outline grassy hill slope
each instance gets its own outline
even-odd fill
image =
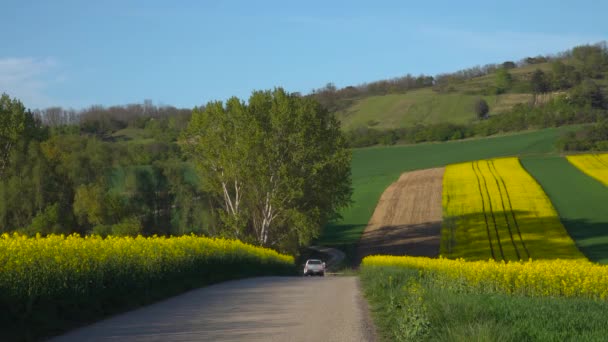
[[[507,111],[517,104],[530,102],[533,98],[531,91],[524,83],[537,68],[546,71],[550,71],[550,63],[542,63],[516,68],[509,70],[514,82],[511,92],[498,95],[490,95],[489,89],[495,85],[495,73],[464,81],[453,85],[451,90],[446,92],[437,92],[430,87],[413,90],[405,93],[363,97],[352,101],[352,105],[337,113],[338,117],[342,123],[343,129],[347,131],[359,127],[372,127],[382,129],[390,129],[408,127],[418,124],[424,124],[449,123],[462,124],[470,122],[476,118],[473,107],[476,100],[482,98],[486,100],[490,107],[490,114],[498,114]]]
[[[358,101],[344,112],[339,114],[343,129],[347,131],[362,126],[367,126],[384,129],[407,127],[417,124],[431,124],[448,122],[458,124],[463,124],[473,121],[476,117],[473,109],[474,103],[477,99],[482,98],[488,102],[493,114],[502,112],[509,109],[515,104],[529,102],[532,98],[532,94],[507,94],[482,96],[458,92],[438,94],[429,87],[408,92],[404,94],[393,94],[367,97]]]

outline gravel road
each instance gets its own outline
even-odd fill
[[[265,277],[226,282],[195,290],[167,300],[99,322],[56,338],[51,341],[260,341],[374,341],[374,330],[367,311],[367,305],[361,294],[357,277]]]

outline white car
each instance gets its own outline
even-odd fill
[[[303,273],[305,276],[310,275],[317,275],[324,276],[325,272],[325,263],[320,260],[316,259],[308,259],[305,264]]]

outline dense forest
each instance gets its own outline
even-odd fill
[[[3,119],[2,181],[0,185],[0,231],[6,232],[16,230],[27,234],[68,233],[95,233],[103,235],[166,234],[202,233],[213,234],[213,219],[206,196],[200,189],[198,176],[190,164],[186,162],[176,142],[180,131],[187,125],[192,111],[168,107],[158,107],[150,104],[108,107],[95,106],[78,112],[56,108],[33,112],[25,109],[22,103],[4,94],[0,103]],[[122,134],[130,131],[139,132],[135,138]]]

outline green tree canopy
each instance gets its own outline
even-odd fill
[[[250,97],[247,104],[234,97],[224,103],[211,101],[202,109],[194,109],[191,121],[182,138],[182,147],[199,168],[205,189],[216,198],[221,205],[219,210],[225,235],[284,250],[292,250],[307,243],[319,233],[324,224],[338,215],[338,210],[349,203],[351,192],[350,166],[351,154],[347,148],[338,121],[314,100],[287,93],[280,88],[273,91],[256,91]]]
[[[603,108],[605,105],[605,99],[600,87],[591,79],[586,79],[580,84],[576,87],[572,89],[570,93],[570,97],[571,101],[580,106],[589,105],[596,108]]]
[[[497,89],[497,93],[503,93],[507,91],[511,88],[513,81],[512,77],[507,68],[501,68],[497,70],[496,74],[496,78],[495,80]]]
[[[487,103],[484,99],[479,99],[475,102],[474,109],[476,114],[479,120],[488,118],[489,107]]]
[[[517,67],[516,63],[512,61],[506,61],[502,63],[502,68],[507,69],[512,69]]]
[[[578,84],[581,80],[581,76],[579,72],[577,72],[575,67],[571,65],[568,65],[559,60],[557,60],[551,63],[552,69],[551,87],[556,90],[563,89],[567,89]]]
[[[549,84],[546,75],[542,70],[538,69],[536,69],[532,75],[530,82],[531,82],[532,89],[534,94],[541,94],[545,93],[550,90],[549,89]]]
[[[25,128],[25,107],[19,100],[10,98],[7,94],[3,93],[0,97],[0,177],[2,177],[5,169],[9,161],[11,149],[21,136],[21,134]]]
[[[584,45],[573,48],[572,55],[577,62],[581,64],[581,69],[584,76],[595,78],[599,78],[602,74],[601,72],[608,63],[608,53],[605,49],[598,45]]]

